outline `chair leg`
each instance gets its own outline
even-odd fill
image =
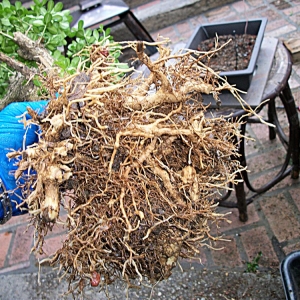
[[[275,102],[274,98],[272,99],[270,99],[267,108],[268,106],[268,122],[271,122],[269,123],[274,124],[274,120],[275,110]],[[270,140],[274,140],[276,137],[276,131],[274,127],[269,126],[269,138]]]
[[[247,201],[246,197],[244,181],[243,174],[244,171],[241,171],[236,174],[236,179],[238,182],[235,186],[236,196],[237,202],[237,206],[239,213],[239,217],[240,221],[245,222],[248,220],[247,207]],[[241,125],[240,131],[242,136],[241,135],[239,146],[239,154],[240,154],[238,158],[240,162],[242,167],[246,165],[245,154],[245,142],[244,138],[246,129],[246,123],[245,123]],[[238,144],[237,143],[238,139],[235,135],[234,139],[234,143]],[[234,160],[237,157],[233,157]]]
[[[288,83],[287,83],[286,87],[283,89],[280,96],[282,100],[286,110],[289,122],[290,127],[289,140],[289,146],[291,150],[291,155],[293,167],[291,175],[292,178],[295,179],[299,178],[299,145],[300,141],[299,130],[299,124],[298,113],[296,108],[294,99]]]
[[[248,221],[247,204],[245,192],[244,187],[244,183],[243,181],[236,183],[235,187],[237,202],[237,206],[239,213],[239,217],[240,221],[244,222]],[[240,173],[238,176],[237,174],[237,179],[242,180],[242,177]]]

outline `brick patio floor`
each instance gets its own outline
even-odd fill
[[[223,212],[233,212],[227,217],[232,222],[221,224],[220,231],[229,242],[217,242],[214,248],[225,248],[217,251],[204,247],[201,255],[203,267],[212,269],[222,267],[239,270],[245,270],[245,263],[252,260],[261,250],[262,254],[259,264],[260,268],[277,270],[280,262],[284,256],[294,250],[300,249],[300,195],[299,190],[300,180],[292,180],[289,176],[265,194],[258,197],[252,204],[248,206],[249,220],[245,223],[239,222],[237,209],[219,209]],[[283,40],[300,35],[300,1],[279,1],[245,0],[232,3],[197,16],[150,34],[155,38],[159,34],[172,39],[172,47],[178,43],[187,42],[196,27],[201,23],[235,20],[247,18],[268,17],[268,22],[265,35]],[[33,244],[32,227],[25,232],[29,216],[14,217],[7,223],[0,227],[0,274],[8,274],[14,272],[32,272],[37,270],[37,258],[29,252]],[[249,160],[251,175],[257,183],[262,184],[282,157],[282,149],[278,141],[268,141],[268,130],[263,130],[257,125],[252,125],[247,130],[248,134],[256,138],[256,142],[248,142],[247,153]],[[56,227],[52,233],[47,236],[46,249],[49,254],[59,247],[64,237],[64,227]],[[292,75],[289,82],[298,107],[300,104],[300,65],[293,65]]]

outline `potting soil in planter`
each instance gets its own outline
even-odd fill
[[[256,39],[256,35],[244,34],[239,34],[235,35],[226,35],[218,36],[218,39],[212,38],[205,40],[201,41],[198,46],[197,50],[203,52],[211,52],[227,43],[221,50],[212,55],[205,57],[202,61],[210,67],[216,71],[223,71],[243,70],[247,68],[251,57],[252,52]]]

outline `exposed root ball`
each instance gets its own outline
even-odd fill
[[[200,251],[200,247],[211,238],[209,224],[224,217],[215,213],[214,199],[217,192],[228,187],[229,183],[235,183],[235,173],[241,169],[235,158],[237,145],[233,143],[233,136],[239,136],[238,124],[219,118],[207,117],[201,101],[201,93],[213,93],[217,99],[218,92],[225,89],[235,90],[225,82],[221,85],[218,76],[197,62],[189,52],[170,56],[170,50],[158,44],[160,56],[154,63],[143,53],[143,44],[137,43],[137,57],[151,70],[147,79],[140,76],[119,76],[122,72],[109,56],[90,54],[94,61],[89,69],[68,78],[49,77],[53,93],[60,92],[60,97],[51,100],[44,116],[38,116],[31,111],[32,121],[41,126],[40,142],[25,151],[12,154],[22,156],[16,176],[25,178],[23,191],[36,231],[37,238],[34,250],[42,251],[43,239],[52,223],[56,221],[59,213],[59,199],[68,196],[63,203],[68,213],[67,221],[68,235],[62,246],[51,259],[52,265],[59,265],[71,284],[70,289],[82,289],[87,283],[93,286],[109,284],[120,277],[129,283],[133,280],[147,278],[153,283],[169,277],[179,257],[193,257]],[[29,168],[35,172],[25,175],[23,171]],[[95,46],[89,50],[95,51]]]

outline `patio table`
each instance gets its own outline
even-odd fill
[[[254,75],[247,94],[243,97],[252,108],[258,113],[267,105],[267,116],[265,121],[274,125],[274,127],[268,127],[270,140],[275,139],[277,135],[286,150],[285,159],[280,168],[279,172],[272,177],[268,182],[259,187],[254,187],[249,178],[247,170],[237,173],[237,177],[240,181],[235,185],[236,201],[229,200],[231,189],[220,199],[216,199],[220,206],[227,207],[238,208],[239,212],[239,219],[244,222],[248,221],[247,206],[259,195],[266,192],[279,182],[289,175],[294,179],[299,178],[299,120],[295,102],[289,86],[289,80],[292,69],[292,64],[290,55],[288,51],[281,42],[274,38],[264,38],[263,44],[258,58],[256,74]],[[239,157],[233,158],[239,160],[242,166],[247,167],[246,150],[246,139],[245,137],[247,125],[253,123],[261,123],[260,119],[254,116],[247,116],[245,111],[238,107],[238,101],[233,96],[225,95],[223,100],[221,95],[222,109],[210,109],[209,113],[213,112],[216,115],[230,115],[230,119],[236,120],[243,116],[243,122],[240,127],[241,135],[239,142],[238,151]],[[285,134],[278,117],[278,108],[276,99],[280,99],[282,104],[280,109],[284,110],[287,118],[289,134]],[[247,199],[245,190],[246,186],[253,193]],[[206,102],[211,99],[205,99]]]

